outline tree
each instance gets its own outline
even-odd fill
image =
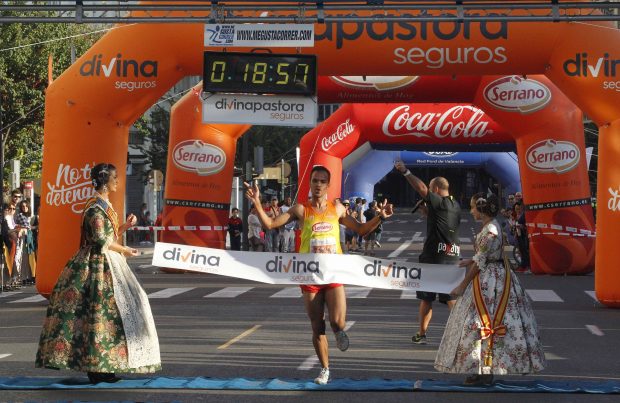
[[[21,159],[21,177],[31,179],[40,177],[42,164],[43,128],[45,91],[48,85],[48,62],[51,57],[54,72],[58,73],[67,69],[72,63],[72,47],[78,56],[85,52],[103,34],[91,32],[98,30],[92,26],[72,24],[0,24],[0,105],[2,105],[2,128],[4,141],[2,145],[4,152],[0,157],[0,162],[7,166],[6,161],[13,159]],[[3,11],[2,15],[18,14],[15,12]],[[9,174],[5,169],[5,180]],[[26,16],[22,11],[19,16]]]
[[[140,135],[144,137],[145,141],[139,144],[133,145],[143,153],[152,170],[155,169],[160,170],[166,176],[167,161],[169,137],[170,115],[170,110],[173,102],[167,99],[156,104],[143,116],[134,123],[134,126]],[[144,184],[147,180],[147,172],[142,173]]]

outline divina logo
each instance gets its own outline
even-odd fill
[[[156,78],[158,74],[158,62],[153,60],[138,61],[133,59],[124,59],[120,53],[113,57],[105,60],[102,54],[95,55],[80,66],[80,75],[87,77],[103,77],[107,78],[114,77],[118,79],[115,83],[115,88],[126,90],[130,92],[137,89],[146,89],[156,87],[156,81],[132,81],[126,79],[151,78]]]
[[[575,58],[566,60],[563,64],[564,72],[569,76],[573,76],[586,77],[590,76],[596,78],[602,73],[606,77],[615,77],[617,72],[617,65],[620,64],[620,59],[610,59],[610,55],[606,53],[591,64],[589,62],[588,53],[577,53]]]
[[[282,256],[275,256],[274,260],[270,260],[266,263],[265,268],[267,272],[288,273],[320,273],[319,261],[308,261],[298,260],[295,256],[285,262]]]
[[[364,266],[364,272],[367,276],[390,277],[397,279],[414,280],[420,280],[422,275],[422,268],[401,266],[398,266],[396,262],[392,262],[383,269],[381,260],[375,260],[371,263]]]
[[[181,253],[181,248],[174,247],[173,249],[164,251],[163,254],[163,258],[166,260],[170,260],[180,262],[189,263],[197,265],[209,266],[214,267],[219,267],[220,263],[220,256],[211,256],[202,254],[198,254],[195,250],[188,251]]]

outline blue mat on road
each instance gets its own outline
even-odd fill
[[[620,393],[620,381],[543,381],[537,380],[507,381],[497,380],[494,385],[478,387],[464,386],[458,381],[418,380],[419,381],[379,379],[336,379],[325,385],[314,384],[311,380],[289,379],[257,379],[235,378],[226,379],[199,377],[163,377],[124,379],[116,383],[100,383],[96,385],[91,385],[85,377],[65,378],[0,377],[0,390],[35,390],[58,389],[188,389],[233,390],[309,391],[318,390],[343,391],[407,391],[462,392],[549,393],[580,393],[609,394]]]

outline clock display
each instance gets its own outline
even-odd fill
[[[227,52],[204,52],[203,92],[212,92],[270,94],[315,95],[317,78],[316,73],[316,55],[249,53]]]

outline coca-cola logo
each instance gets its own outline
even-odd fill
[[[330,76],[331,80],[345,87],[381,91],[389,91],[405,87],[416,82],[419,78],[419,76]]]
[[[191,139],[183,141],[177,144],[173,151],[173,161],[176,167],[184,171],[193,172],[201,176],[206,176],[215,174],[221,171],[224,167],[226,163],[226,154],[220,147],[205,143],[200,140]]]
[[[497,108],[511,112],[518,112],[522,114],[532,113],[545,107],[551,101],[551,91],[543,84],[535,80],[525,78],[518,76],[507,76],[494,81],[485,87],[483,94],[486,101]]]
[[[322,150],[327,151],[335,145],[344,139],[355,130],[355,126],[351,123],[349,118],[346,121],[340,124],[337,128],[335,132],[328,136],[324,137],[321,141]]]
[[[574,143],[566,141],[557,141],[552,139],[548,139],[536,143],[529,147],[526,153],[526,162],[529,168],[535,171],[546,173],[563,173],[569,171],[577,166],[580,160],[580,153],[579,149]]]
[[[320,233],[327,232],[331,231],[333,227],[331,223],[323,222],[318,222],[320,223],[315,223],[312,227],[312,231],[316,233]]]
[[[442,113],[427,112],[423,113],[411,111],[411,105],[402,105],[392,110],[386,117],[382,126],[382,130],[385,135],[390,137],[413,136],[420,138],[428,138],[435,137],[440,139],[461,137],[468,138],[481,138],[494,132],[488,128],[489,123],[483,111],[473,106],[467,105],[458,105],[451,108]],[[470,112],[468,118],[465,112]]]

